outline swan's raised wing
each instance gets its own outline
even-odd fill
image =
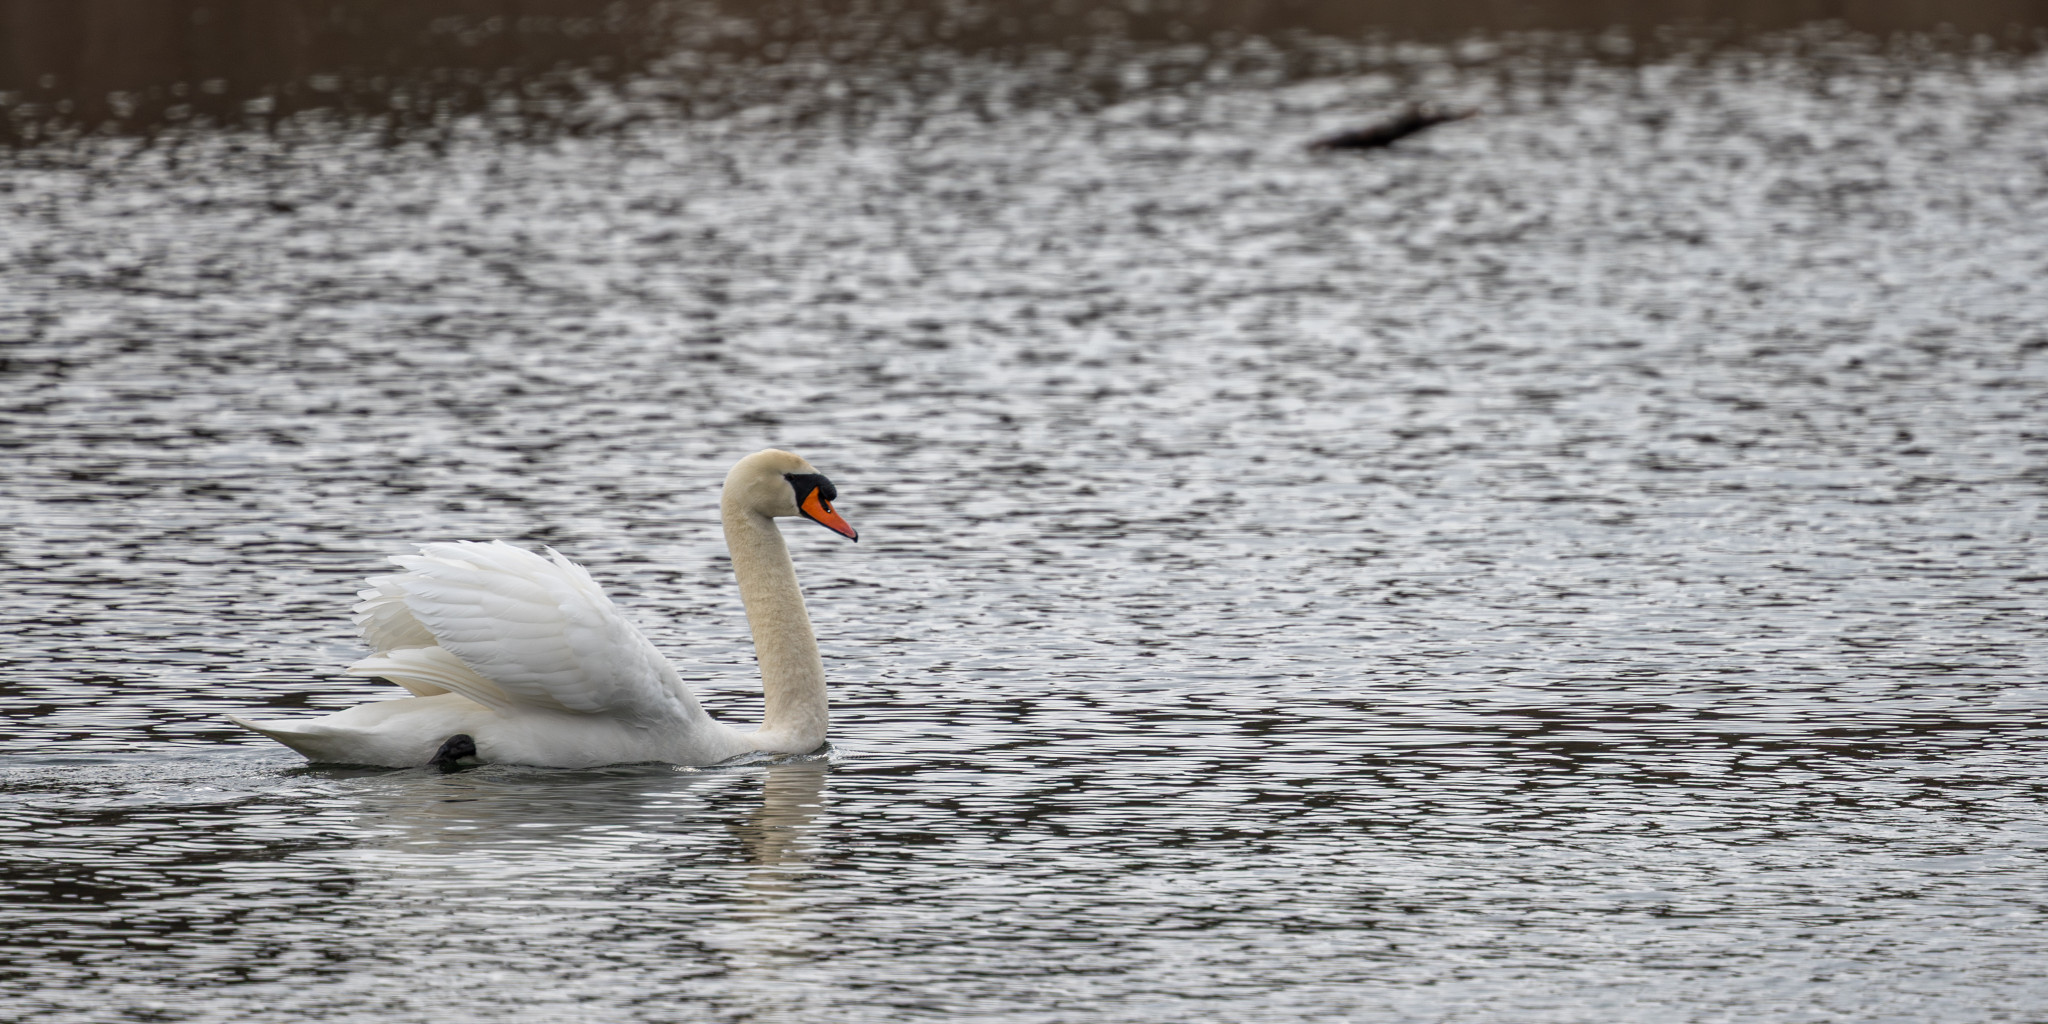
[[[415,618],[406,606],[404,592],[399,584],[404,576],[395,574],[369,578],[369,588],[358,592],[362,602],[355,606],[353,619],[366,643],[378,654],[400,649],[435,646],[437,641],[431,632]]]
[[[694,702],[665,658],[621,613],[584,569],[550,549],[545,557],[501,541],[465,542],[423,544],[419,555],[392,558],[405,572],[372,580],[356,618],[379,655],[352,668],[355,673],[396,677],[416,693],[424,689],[453,690],[501,711],[521,706],[582,713],[602,713],[666,722],[693,714]]]

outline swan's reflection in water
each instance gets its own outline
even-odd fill
[[[824,763],[773,765],[762,780],[759,806],[726,827],[743,849],[748,866],[739,876],[747,898],[730,902],[727,918],[707,920],[698,941],[720,954],[731,969],[727,981],[735,986],[729,998],[753,1013],[803,1010],[802,1000],[819,998],[810,988],[781,984],[786,972],[826,958],[830,953],[824,940],[830,926],[823,913],[806,913],[816,900],[805,884],[818,851],[814,823],[822,808],[826,767]],[[808,1008],[823,1012],[828,1004]]]
[[[361,843],[329,854],[352,881],[346,943],[375,959],[427,957],[440,966],[494,973],[509,969],[555,976],[543,989],[568,1002],[616,999],[644,973],[654,1002],[712,1003],[749,1013],[788,1010],[773,993],[790,989],[772,983],[786,968],[818,958],[823,921],[808,914],[804,881],[817,850],[814,823],[823,810],[828,765],[822,759],[693,772],[651,767],[569,772],[493,767],[448,775],[414,772],[364,777],[353,793]],[[584,958],[568,953],[593,941],[631,953],[618,961],[623,976],[593,977]],[[688,991],[675,990],[675,965],[687,964]],[[653,965],[663,965],[657,992]]]
[[[766,870],[751,875],[754,887],[779,891],[793,874],[790,870],[807,867],[815,851],[810,827],[820,812],[827,767],[822,761],[773,765],[767,769],[762,788],[760,805],[743,819],[728,826],[741,843],[752,863]]]

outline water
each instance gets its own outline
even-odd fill
[[[933,47],[916,66],[759,64],[721,84],[732,110],[688,107],[652,72],[578,94],[605,130],[507,133],[508,121],[457,112],[416,138],[343,118],[96,135],[14,151],[0,167],[5,487],[0,493],[0,753],[0,1001],[17,1020],[480,1020],[2037,1020],[2046,1014],[2048,559],[2039,540],[2048,490],[2048,61],[2022,50],[1890,47],[1823,31],[1650,60],[1603,60],[1596,37],[1431,46],[1299,37],[986,54]],[[709,769],[320,770],[220,719],[225,712],[317,713],[396,692],[336,671],[360,654],[345,615],[360,578],[415,540],[501,537],[554,545],[589,565],[728,721],[758,715],[759,693],[712,509],[730,460],[770,443],[799,450],[833,478],[862,543],[790,529],[834,688],[833,749],[820,758]],[[1420,99],[1484,112],[1381,153],[1308,154],[1300,144]]]

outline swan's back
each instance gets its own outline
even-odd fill
[[[651,725],[673,724],[703,714],[665,657],[618,610],[587,571],[549,548],[546,557],[501,541],[465,542],[423,544],[419,555],[392,558],[406,572],[374,578],[356,609],[356,621],[376,655],[350,667],[349,674],[383,676],[422,696],[451,691],[504,713],[527,709],[604,715]]]
[[[350,675],[382,678],[405,688],[416,699],[376,702],[303,723],[234,721],[276,739],[317,762],[404,766],[426,764],[451,736],[468,737],[479,759],[575,767],[641,761],[708,763],[751,749],[738,732],[710,720],[662,654],[620,612],[586,570],[549,548],[546,557],[506,543],[465,541],[421,545],[420,554],[392,558],[403,572],[371,578],[354,618],[375,654],[348,667]]]

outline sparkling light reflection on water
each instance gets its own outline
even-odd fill
[[[440,152],[361,139],[194,133],[148,149],[116,138],[9,158],[0,251],[10,470],[4,494],[6,878],[0,993],[23,1019],[416,1019],[455,1008],[483,1020],[630,1019],[2027,1019],[2048,1012],[2043,982],[2044,501],[2048,376],[2048,63],[2009,55],[1883,57],[1846,45],[1816,55],[1732,54],[1632,68],[1405,53],[1338,78],[1226,73],[1100,107],[1058,100],[1035,64],[934,58],[927,78],[835,107],[785,80],[786,106],[527,144],[457,134]],[[836,688],[831,760],[712,771],[317,771],[219,721],[225,710],[337,708],[383,692],[332,673],[357,655],[343,609],[376,559],[419,539],[499,536],[553,544],[591,565],[731,720],[759,711],[711,507],[726,463],[767,443],[797,448],[833,477],[863,543],[792,535]],[[1374,157],[1304,154],[1300,141],[1419,96],[1487,112]]]

